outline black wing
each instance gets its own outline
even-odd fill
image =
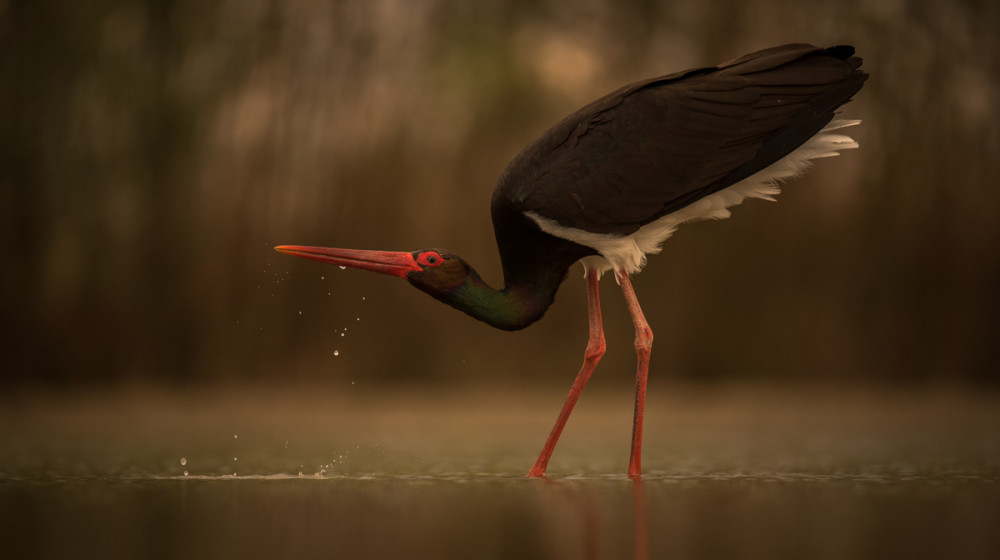
[[[643,225],[733,184],[785,156],[814,135],[833,118],[834,111],[858,91],[868,75],[857,69],[861,64],[850,45],[822,49],[809,45],[795,44],[766,49],[716,67],[696,69],[631,84],[592,103],[566,118],[517,155],[501,176],[493,200],[495,214],[499,205],[521,212],[529,210],[568,226],[594,232],[630,234]]]

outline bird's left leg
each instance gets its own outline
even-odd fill
[[[641,477],[641,456],[642,436],[648,368],[653,338],[653,333],[646,320],[636,297],[627,272],[621,271],[616,271],[616,277],[620,285],[635,327],[635,344],[637,360],[636,391],[632,443],[628,472],[629,478],[636,479]]]
[[[529,472],[528,477],[544,477],[550,457],[570,415],[585,385],[605,352],[605,341],[602,322],[598,288],[599,274],[596,269],[588,269],[585,278],[587,282],[589,329],[589,338],[584,362],[573,385],[554,426],[536,462]]]

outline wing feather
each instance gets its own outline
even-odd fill
[[[851,47],[841,46],[825,49],[796,44],[759,51],[716,67],[697,69],[639,82],[619,89],[570,115],[521,152],[504,170],[494,196],[494,206],[506,205],[520,212],[530,211],[563,225],[597,233],[630,234],[643,225],[735,183],[783,157],[810,138],[832,119],[834,111],[858,91],[866,78]]]

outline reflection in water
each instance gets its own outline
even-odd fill
[[[538,509],[543,512],[552,535],[565,533],[564,542],[558,545],[562,555],[590,560],[624,557],[630,549],[636,560],[648,559],[648,540],[644,484],[641,480],[628,480],[617,476],[614,483],[619,489],[630,488],[630,500],[624,501],[614,508],[609,508],[605,500],[595,493],[589,485],[595,481],[608,482],[607,476],[587,481],[579,477],[572,480],[547,478],[539,480]],[[624,530],[633,526],[633,531]],[[610,537],[605,533],[614,533]]]
[[[992,525],[1000,512],[1000,494],[995,477],[989,484],[952,480],[932,482],[792,482],[653,479],[635,483],[624,478],[597,477],[538,481],[516,476],[455,475],[443,477],[231,477],[159,480],[92,478],[65,480],[4,480],[0,485],[0,531],[8,558],[60,557],[113,559],[158,557],[211,558],[426,558],[431,559],[554,558],[595,559],[687,557],[790,558],[995,558],[1000,551]]]
[[[635,528],[635,554],[634,556],[636,560],[645,560],[649,557],[648,546],[648,527],[646,501],[644,490],[644,482],[641,480],[635,480],[632,484],[633,506],[633,521]]]
[[[989,395],[766,394],[701,396],[676,390],[656,404],[648,423],[644,478],[636,483],[627,479],[621,434],[628,432],[631,395],[589,397],[566,430],[562,449],[545,481],[524,478],[534,454],[537,433],[550,423],[548,406],[523,406],[526,396],[403,398],[381,395],[377,401],[338,401],[313,393],[292,395],[271,391],[258,394],[105,397],[4,402],[0,413],[0,536],[4,558],[282,558],[595,558],[731,557],[748,558],[1000,558],[993,521],[1000,515],[1000,409]],[[239,457],[239,472],[233,476],[233,457]]]

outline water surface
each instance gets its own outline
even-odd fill
[[[333,391],[246,390],[238,392],[164,393],[131,390],[108,395],[40,396],[7,399],[2,412],[0,476],[0,530],[10,558],[668,558],[995,558],[1000,552],[994,526],[1000,514],[1000,412],[993,396],[934,392],[902,395],[856,391],[818,392],[678,390],[649,402],[643,481],[637,485],[625,477],[632,406],[628,395],[587,395],[581,402],[553,458],[548,480],[524,479],[560,404],[561,395],[499,391],[451,394],[344,395]]]

